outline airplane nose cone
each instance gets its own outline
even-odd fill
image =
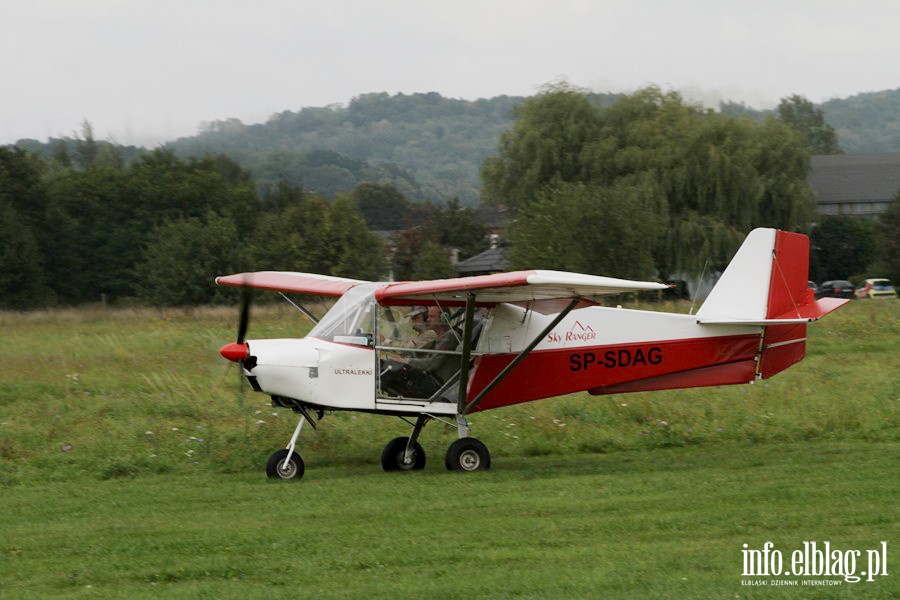
[[[220,354],[225,358],[231,361],[238,362],[247,358],[249,352],[249,348],[246,342],[239,343],[235,342],[236,343],[231,343],[224,346],[220,349]]]

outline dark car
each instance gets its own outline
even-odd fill
[[[854,298],[854,286],[848,281],[842,280],[823,281],[818,287],[816,293],[817,298],[827,297],[844,298]]]

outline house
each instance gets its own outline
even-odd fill
[[[456,264],[457,270],[460,276],[472,276],[489,274],[507,271],[510,265],[509,261],[505,258],[506,243],[502,241],[497,242],[494,237],[490,248],[479,254],[473,256]]]
[[[848,155],[815,155],[811,159],[808,181],[817,198],[818,212],[823,215],[849,215],[873,218],[886,210],[890,202],[900,190],[900,152],[895,153]]]

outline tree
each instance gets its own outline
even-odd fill
[[[15,208],[6,199],[0,198],[0,308],[9,309],[23,309],[46,304],[50,299],[50,293],[44,282],[44,273],[40,251],[31,229],[19,216]]]
[[[448,257],[446,252],[435,241],[427,240],[422,245],[419,252],[413,261],[412,279],[437,279],[446,278],[454,276],[456,272]]]
[[[469,207],[462,207],[457,197],[448,202],[446,207],[436,209],[433,213],[432,226],[436,240],[441,247],[459,249],[459,258],[463,260],[486,249],[488,242],[486,238],[487,229],[480,219],[477,211]]]
[[[571,190],[582,184],[614,221],[624,217],[630,224],[615,235],[623,235],[625,230],[645,231],[646,221],[655,224],[643,241],[653,256],[658,277],[667,278],[678,271],[699,271],[708,258],[715,267],[726,263],[748,231],[757,225],[791,229],[805,226],[813,213],[814,200],[805,179],[809,160],[797,134],[787,126],[771,119],[762,124],[746,119],[736,119],[685,103],[679,94],[652,87],[621,98],[608,108],[594,107],[581,92],[568,89],[548,92],[523,103],[518,121],[500,143],[499,156],[487,162],[483,173],[484,185],[494,201],[505,197],[520,212],[512,247],[524,241],[523,230],[535,230],[522,215],[540,216],[576,226],[604,228],[604,215],[596,211],[582,191],[575,202]],[[574,269],[581,255],[583,230],[563,228],[554,232],[567,247],[554,250],[553,258],[568,257],[558,268]],[[638,194],[641,209],[619,214],[614,205]],[[607,275],[623,275],[628,262],[615,262]],[[555,200],[562,202],[559,215],[552,215]],[[583,216],[579,222],[571,212],[575,206]],[[535,212],[528,212],[529,205],[540,200]],[[583,137],[573,133],[581,122]],[[532,256],[531,250],[518,256]]]
[[[489,204],[504,204],[516,210],[532,202],[541,188],[557,181],[570,182],[586,181],[589,171],[584,152],[586,145],[599,137],[601,123],[597,109],[590,103],[585,92],[563,83],[546,86],[540,94],[526,101],[516,108],[516,120],[512,128],[501,136],[498,156],[485,159],[482,170],[483,191],[482,200]]]
[[[410,215],[410,201],[391,184],[360,183],[350,194],[369,228],[375,230],[396,230],[404,228]]]
[[[877,269],[892,279],[895,284],[900,280],[900,191],[899,189],[885,212],[879,216],[878,239],[879,240]]]
[[[654,263],[651,244],[646,241],[659,235],[661,221],[654,219],[635,219],[634,216],[652,212],[656,194],[651,183],[646,182],[633,185],[625,182],[611,188],[577,183],[561,183],[542,189],[537,199],[522,210],[510,233],[511,247],[510,260],[514,268],[540,268],[566,270],[603,275],[614,274],[621,277],[636,278],[648,278],[654,276]]]
[[[285,204],[281,209],[263,214],[258,220],[251,239],[249,256],[239,257],[245,262],[249,257],[254,268],[268,270],[308,271],[319,273],[330,273],[334,257],[329,249],[329,207],[321,198],[304,194],[296,196],[289,204]],[[240,269],[251,268],[246,264],[241,264]]]
[[[811,232],[811,242],[815,273],[819,280],[842,279],[865,274],[867,268],[876,257],[876,239],[877,223],[869,220],[843,216],[824,216]]]
[[[802,137],[808,150],[812,154],[842,154],[834,128],[825,121],[823,110],[818,109],[806,98],[796,94],[786,98],[782,98],[777,109],[779,119],[796,130]]]
[[[378,235],[369,231],[352,198],[348,196],[338,195],[332,205],[329,215],[327,243],[331,258],[331,275],[370,280],[379,280],[386,270],[385,243]]]
[[[156,306],[182,306],[208,303],[222,297],[222,292],[213,284],[215,275],[235,272],[237,263],[238,233],[232,221],[211,211],[204,219],[192,217],[172,221],[162,224],[154,230],[145,251],[143,261],[137,266],[137,273],[140,280],[139,297]]]

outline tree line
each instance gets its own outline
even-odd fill
[[[181,158],[169,148],[142,152],[95,140],[87,122],[80,137],[34,152],[18,147],[0,147],[0,307],[16,308],[132,300],[158,305],[191,305],[225,300],[227,292],[216,288],[211,279],[217,274],[260,269],[306,271],[366,279],[436,278],[455,275],[447,252],[454,247],[462,260],[486,248],[485,229],[476,211],[455,196],[435,196],[436,203],[424,202],[384,180],[359,181],[348,191],[325,195],[290,176],[260,184],[251,171],[223,153]],[[897,200],[880,223],[818,217],[806,177],[811,153],[840,150],[833,130],[816,107],[798,95],[783,100],[776,114],[761,117],[712,111],[687,102],[678,94],[651,87],[611,100],[562,83],[549,86],[515,107],[512,125],[482,164],[480,198],[485,205],[506,205],[514,218],[505,232],[513,268],[547,268],[643,279],[676,279],[723,267],[747,232],[758,225],[812,233],[814,275],[841,278],[876,267],[883,274],[896,274]],[[368,123],[391,105],[387,97],[374,97],[369,107],[355,108],[359,122]],[[342,160],[348,169],[358,167],[352,160],[322,152],[316,165]]]
[[[261,195],[249,172],[223,154],[184,159],[163,148],[139,156],[126,166],[113,145],[95,141],[88,125],[64,160],[43,158],[18,148],[0,147],[0,308],[17,309],[107,301],[135,301],[156,305],[193,305],[226,300],[229,293],[214,286],[214,275],[251,270],[293,270],[378,280],[393,270],[401,276],[448,276],[451,266],[446,253],[432,251],[448,244],[479,251],[483,230],[473,212],[452,201],[447,207],[411,202],[391,185],[366,184],[328,199],[282,180]],[[394,229],[406,228],[396,264],[391,264],[386,238],[372,230],[385,225],[385,218],[393,219]]]

